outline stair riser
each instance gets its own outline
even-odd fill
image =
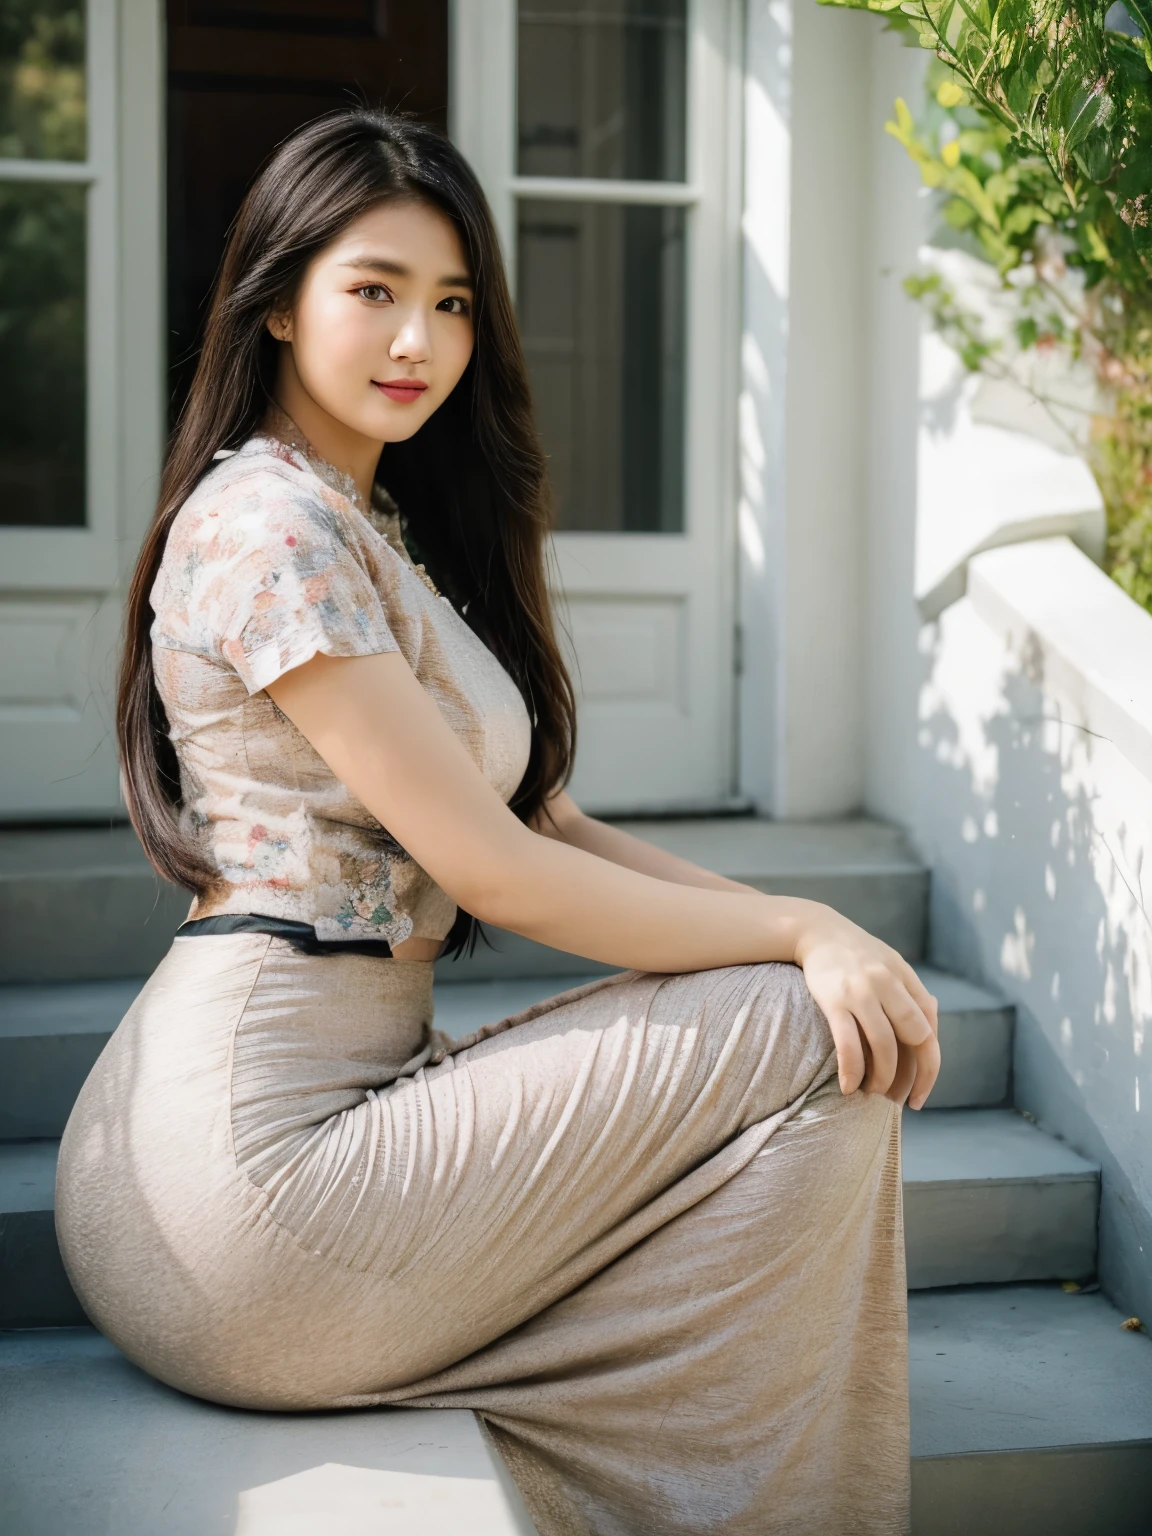
[[[972,1454],[946,1457],[912,1458],[912,1536],[1092,1536],[1146,1536],[1152,1523],[1152,1442]]]
[[[51,1138],[60,1136],[79,1090],[110,1035],[106,1028],[83,1033],[39,1034],[0,1039],[0,1141]],[[928,1105],[932,1109],[994,1107],[1004,1103],[1008,1090],[1012,1031],[1011,1010],[1000,1013],[944,1014],[939,1021],[943,1068]]]
[[[942,1012],[939,1019],[939,1039],[941,1051],[941,1073],[928,1101],[928,1109],[937,1110],[1002,1106],[1008,1104],[1011,1088],[1011,1069],[1014,1028],[1014,1013],[1011,1007],[995,1010]]]
[[[0,983],[89,980],[149,974],[166,952],[176,927],[187,916],[190,895],[159,880],[151,871],[123,871],[73,874],[55,872],[0,879]]]
[[[190,897],[144,870],[73,875],[59,872],[0,879],[0,930],[5,939],[0,955],[0,983],[89,980],[148,974],[163,956],[174,930],[187,914]],[[913,960],[922,955],[929,876],[926,871],[914,870],[782,877],[771,882],[775,893],[802,896],[831,904]],[[461,981],[590,973],[606,969],[511,934],[491,930],[492,948],[480,943],[475,956],[441,964],[439,972],[444,980]]]
[[[109,1038],[108,1032],[0,1039],[0,1141],[50,1139],[60,1137],[82,1085]]]
[[[1095,1183],[1035,1184],[954,1191],[905,1189],[905,1230],[909,1289],[1028,1280],[1085,1279],[1094,1273],[1098,1191]],[[18,1328],[68,1325],[83,1319],[63,1271],[50,1210],[0,1216],[0,1327]]]
[[[1095,1271],[1099,1189],[1098,1177],[1079,1180],[1045,1181],[1037,1179],[1019,1183],[943,1187],[908,1185],[903,1192],[909,1289],[1036,1280],[1088,1279]]]
[[[77,1325],[88,1321],[67,1278],[58,1248],[52,1210],[0,1214],[0,1328],[19,1329]]]

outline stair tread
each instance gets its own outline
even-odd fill
[[[323,1497],[325,1513],[347,1513],[351,1530],[366,1492],[440,1490],[437,1478],[469,1479],[469,1530],[488,1536],[529,1529],[499,1498],[498,1471],[471,1415],[459,1410],[386,1409],[364,1413],[273,1415],[220,1408],[174,1392],[137,1370],[92,1329],[76,1328],[7,1335],[0,1356],[0,1430],[10,1471],[4,1511],[21,1536],[48,1536],[79,1529],[102,1536],[198,1536],[206,1530],[231,1530],[241,1497],[252,1516],[288,1506],[307,1512],[309,1498]],[[1152,1439],[1152,1340],[1120,1328],[1121,1314],[1101,1295],[1068,1295],[1054,1286],[1006,1286],[913,1295],[908,1299],[912,1464],[939,1458],[1148,1444]],[[398,1515],[388,1529],[435,1534],[428,1506],[415,1505],[411,1528]],[[402,1474],[428,1479],[424,1485],[407,1482]]]
[[[915,968],[929,990],[937,998],[940,1013],[1001,1012],[1012,1007],[1008,1001],[998,994],[966,979],[919,963]]]
[[[894,825],[865,818],[831,822],[784,822],[755,817],[619,821],[615,825],[661,848],[735,878],[766,877],[773,875],[814,875],[923,870],[923,862],[914,854],[902,830]]]
[[[909,1350],[913,1456],[924,1457],[1056,1447],[1152,1442],[1152,1338],[1120,1327],[1123,1317],[1102,1294],[1068,1294],[1055,1285],[1014,1285],[917,1292],[909,1294]]]
[[[88,982],[30,983],[0,986],[0,1040],[70,1034],[93,1034],[110,1033],[128,1010],[146,979],[142,977]]]
[[[897,826],[865,818],[819,823],[780,822],[754,817],[703,817],[623,821],[615,824],[656,845],[697,861],[708,860],[727,871],[749,874],[859,872],[874,870],[920,870],[924,867]],[[0,879],[101,872],[151,872],[130,825],[0,830]]]
[[[55,1174],[59,1148],[57,1139],[0,1144],[0,1215],[54,1209]]]
[[[27,1536],[194,1536],[234,1530],[239,1509],[244,1530],[330,1529],[376,1530],[381,1507],[388,1507],[387,1528],[398,1536],[446,1536],[465,1529],[479,1536],[529,1536],[533,1529],[470,1411],[389,1409],[361,1413],[271,1414],[226,1409],[179,1394],[139,1371],[93,1329],[71,1328],[7,1335],[0,1356],[0,1433],[9,1477],[0,1505],[7,1528]]]
[[[1099,1167],[1012,1109],[957,1109],[926,1113],[905,1112],[903,1128],[904,1184],[928,1187],[964,1184],[1003,1184],[1042,1180],[1046,1182],[1093,1181],[1099,1178]]]
[[[153,874],[133,829],[127,824],[85,827],[10,829],[0,830],[0,881],[9,879],[65,877],[80,873],[88,875],[105,872]]]

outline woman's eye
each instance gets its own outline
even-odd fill
[[[453,296],[442,301],[438,308],[448,313],[458,315],[466,315],[470,313],[470,305],[467,299],[457,296]]]
[[[356,291],[360,296],[372,302],[377,302],[388,299],[390,296],[387,289],[382,285],[372,284],[359,287]]]

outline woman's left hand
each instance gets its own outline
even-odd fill
[[[914,970],[896,951],[829,908],[822,908],[806,923],[796,946],[795,960],[803,969],[810,992],[826,1016],[836,1045],[840,1086],[845,1095],[862,1087],[865,1092],[883,1094],[894,1102],[921,1109],[934,1084],[940,1068],[937,1003]]]

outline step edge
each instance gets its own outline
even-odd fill
[[[911,1456],[912,1461],[951,1461],[999,1456],[1066,1454],[1070,1452],[1145,1449],[1152,1453],[1152,1437],[1142,1436],[1131,1440],[1075,1441],[1059,1442],[1037,1446],[995,1447],[974,1450],[930,1453],[912,1451]]]
[[[905,1173],[902,1180],[904,1188],[952,1190],[962,1188],[985,1189],[995,1187],[1034,1187],[1038,1185],[1098,1184],[1102,1170],[1095,1168],[1076,1172],[1023,1174],[1004,1176],[990,1176],[960,1175],[946,1179],[919,1179]]]

